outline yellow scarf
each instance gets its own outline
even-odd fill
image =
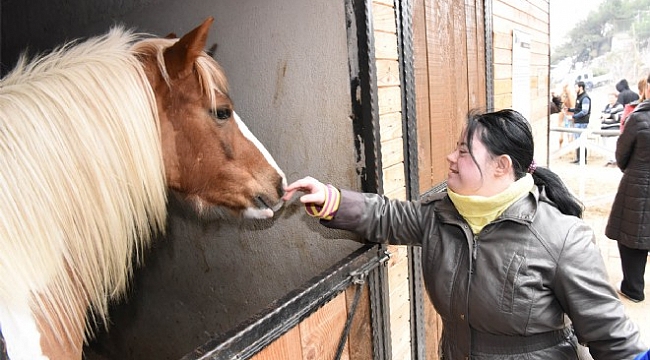
[[[511,205],[530,191],[534,185],[533,177],[527,173],[524,177],[514,182],[504,191],[494,196],[488,197],[472,195],[466,196],[457,194],[448,189],[447,192],[453,204],[470,226],[474,234],[479,233],[483,227],[498,217]]]

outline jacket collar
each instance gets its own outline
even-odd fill
[[[650,111],[650,101],[646,100],[638,104],[634,110],[634,112],[646,111]]]
[[[518,200],[505,210],[499,218],[494,221],[498,221],[506,219],[514,221],[531,223],[537,211],[538,205],[540,201],[551,202],[546,196],[542,186],[541,190],[535,185],[527,195]],[[444,197],[434,203],[434,208],[437,216],[442,223],[460,224],[465,223],[465,221],[454,206],[446,192]]]

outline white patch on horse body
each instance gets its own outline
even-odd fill
[[[36,322],[29,307],[26,300],[24,303],[10,308],[5,304],[0,305],[0,327],[5,341],[7,353],[11,360],[46,360],[49,358],[42,354],[42,350],[40,344],[40,334],[37,328]]]
[[[278,173],[282,178],[282,185],[284,188],[287,184],[286,176],[279,167],[272,156],[259,140],[254,136],[235,111],[233,112],[233,116],[240,130],[245,137],[254,144],[263,155],[267,161]],[[283,202],[281,201],[270,209],[264,209],[248,208],[243,212],[243,216],[248,218],[263,219],[273,217],[273,213],[279,210],[282,206]]]

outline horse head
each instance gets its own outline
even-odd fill
[[[228,84],[223,71],[217,62],[204,51],[208,32],[214,20],[210,17],[199,26],[179,39],[157,39],[162,52],[160,56],[142,47],[137,50],[153,89],[158,107],[165,172],[168,187],[188,200],[201,216],[221,212],[224,208],[235,215],[252,218],[270,218],[282,205],[281,197],[286,180],[285,176],[269,153],[250,131],[234,110],[233,102],[228,94]]]

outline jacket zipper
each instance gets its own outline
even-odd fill
[[[471,265],[470,274],[474,274],[476,258],[477,258],[478,245],[479,237],[478,235],[475,235],[473,239],[472,248],[472,258]]]

